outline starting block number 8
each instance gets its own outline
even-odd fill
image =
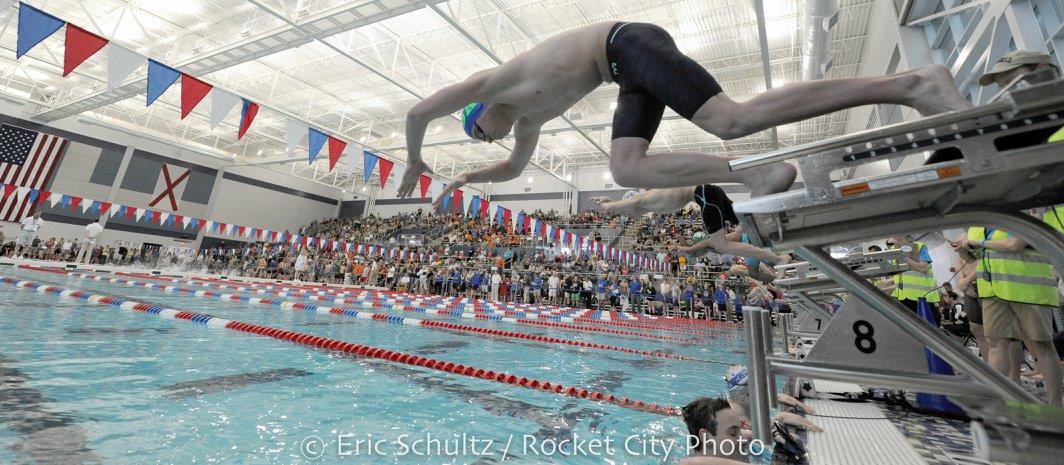
[[[873,338],[874,334],[874,328],[867,320],[859,320],[854,322],[852,327],[855,334],[855,347],[861,352],[867,354],[873,354],[876,350],[876,343]]]

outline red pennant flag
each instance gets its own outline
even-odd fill
[[[344,141],[331,136],[328,137],[329,161],[329,170],[332,170],[346,147],[347,143]]]
[[[419,180],[420,190],[420,195],[421,199],[425,199],[429,188],[431,183],[431,178],[426,175],[421,175]]]
[[[161,213],[158,211],[153,211],[150,218],[150,222],[156,223],[160,223]]]
[[[5,198],[11,195],[17,188],[17,186],[9,184],[4,186],[3,195],[4,199]]]
[[[205,226],[206,222],[204,219],[195,219],[194,222],[195,226],[198,231],[202,231],[202,230]]]
[[[382,187],[386,185],[389,175],[391,171],[394,166],[394,162],[380,158],[378,161],[378,167],[380,174],[381,185]]]
[[[242,139],[245,134],[252,123],[259,109],[259,104],[246,100],[244,101],[238,133],[238,140]]]
[[[462,208],[463,196],[463,191],[460,189],[456,189],[453,194],[452,208],[456,207],[460,210]]]
[[[246,227],[241,225],[242,226],[238,226],[238,235],[239,237],[243,237],[245,233],[246,229]]]
[[[67,23],[64,59],[64,67],[63,74],[64,78],[82,63],[101,49],[109,42],[105,39],[72,24]]]
[[[49,191],[41,190],[40,189],[38,196],[36,200],[36,205],[42,205],[49,199],[51,194]]]
[[[183,222],[184,218],[182,215],[175,215],[177,214],[173,215],[174,220],[174,224],[179,225],[181,225],[181,228],[184,228]]]
[[[211,90],[213,86],[207,83],[183,73],[181,76],[181,119],[185,118]]]
[[[135,217],[136,211],[138,209],[131,207],[126,207],[126,218],[128,219],[132,219]]]
[[[480,207],[480,211],[479,213],[481,217],[487,218],[489,211],[489,202],[486,200],[481,200],[479,207]]]
[[[109,213],[110,207],[111,209],[112,204],[108,202],[101,202],[100,207],[100,211],[105,214]]]
[[[70,209],[74,212],[81,203],[83,199],[80,197],[76,197],[72,196],[71,198],[70,205]]]

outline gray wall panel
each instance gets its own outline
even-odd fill
[[[108,147],[103,149],[89,179],[89,183],[108,186],[112,186],[117,175],[125,150],[121,148]]]
[[[157,161],[142,156],[140,150],[133,153],[120,187],[123,189],[148,194],[153,194],[161,171],[161,163]]]

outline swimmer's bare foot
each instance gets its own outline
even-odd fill
[[[744,182],[751,190],[751,197],[758,197],[786,191],[793,183],[797,174],[796,168],[792,165],[786,162],[778,162],[753,169],[749,178]]]
[[[942,113],[970,108],[970,102],[964,98],[958,90],[953,77],[949,69],[941,65],[929,65],[912,71],[908,73],[917,78],[911,90],[911,99],[907,105],[919,111],[924,117]]]

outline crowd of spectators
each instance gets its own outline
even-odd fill
[[[38,239],[22,253],[25,258],[110,265],[121,265],[260,278],[374,286],[395,290],[532,303],[542,302],[592,308],[674,313],[681,310],[709,315],[725,316],[724,309],[750,299],[760,304],[775,305],[780,296],[771,292],[747,296],[747,283],[720,279],[729,263],[714,264],[704,260],[688,263],[686,257],[661,249],[656,257],[669,267],[665,273],[636,270],[619,263],[590,254],[529,240],[529,236],[480,218],[425,213],[421,211],[388,218],[372,216],[355,220],[323,220],[310,224],[300,232],[322,238],[369,244],[376,243],[402,250],[401,259],[342,251],[298,250],[276,244],[256,243],[237,248],[217,247],[196,252],[119,242],[93,246],[84,257],[78,255],[87,242],[60,238]],[[564,218],[554,211],[536,211],[527,215],[563,227],[583,227],[592,230],[591,238],[601,240],[598,228],[619,228],[624,218],[594,210]],[[396,244],[394,231],[414,225],[421,230],[437,229],[442,233],[432,245],[418,241]],[[2,249],[7,257],[13,252],[13,243]],[[671,225],[676,219],[666,217],[659,224]],[[715,282],[723,285],[719,293]]]

